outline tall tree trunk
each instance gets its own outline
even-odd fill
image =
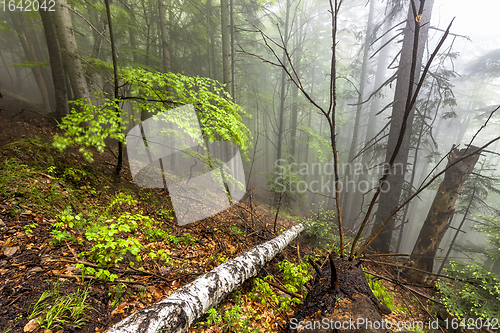
[[[426,219],[423,225],[416,243],[411,255],[411,259],[415,267],[432,273],[433,268],[434,258],[440,243],[449,225],[448,222],[453,215],[455,204],[465,181],[473,170],[475,165],[479,158],[478,153],[458,162],[463,157],[479,149],[473,146],[459,150],[455,148],[450,153],[447,166],[451,166],[445,173],[444,179],[439,187]]]
[[[354,180],[352,173],[352,165],[349,164],[352,163],[357,152],[358,140],[358,134],[360,123],[361,113],[363,105],[364,93],[366,82],[368,64],[369,48],[371,43],[374,9],[375,0],[370,0],[370,6],[367,27],[363,49],[363,56],[360,80],[360,84],[357,103],[351,145],[348,157],[348,167],[344,176],[344,184],[342,200],[342,208],[345,212],[346,207],[353,195],[355,195],[355,190],[350,192],[348,186],[350,179]]]
[[[229,22],[229,11],[228,0],[221,0],[221,23],[222,45],[222,52],[223,74],[223,82],[225,91],[232,94],[231,87],[231,80],[230,57],[230,44],[229,37],[230,39]]]
[[[389,162],[398,143],[399,134],[401,130],[405,111],[413,94],[414,86],[418,81],[425,46],[427,39],[432,9],[434,0],[414,0],[410,5],[398,70],[395,96],[386,155],[386,167]],[[376,231],[383,222],[399,204],[405,176],[407,164],[414,110],[411,110],[407,120],[406,128],[398,155],[394,161],[394,167],[389,171],[389,175],[386,180],[387,188],[384,188],[380,195],[378,208],[372,233]],[[376,252],[389,252],[395,220],[391,219],[385,226],[383,231],[374,241],[371,246]],[[421,13],[416,16],[414,12]],[[415,8],[411,7],[415,2]]]
[[[283,133],[284,129],[285,98],[286,88],[286,73],[284,69],[282,69],[281,77],[279,118],[277,138],[277,154],[276,161],[282,160]],[[290,0],[287,0],[286,5],[286,14],[284,32],[284,48],[282,58],[282,63],[287,67],[287,59],[286,52],[288,44],[288,32],[290,9]],[[274,205],[277,205],[279,200],[280,195],[277,192],[274,198]]]
[[[137,52],[137,41],[135,31],[136,28],[132,27],[136,24],[130,23],[128,29],[130,45],[132,49],[132,53],[133,61],[135,64],[139,63],[139,58]],[[132,8],[128,5],[128,0],[124,0],[123,3],[124,6],[130,16],[132,20],[135,20],[134,16],[134,12]]]
[[[376,133],[377,125],[376,115],[380,110],[380,104],[381,98],[373,95],[368,118],[367,127],[364,141],[366,146],[369,146]],[[384,47],[380,52],[377,61],[377,68],[373,87],[374,91],[380,87],[386,81],[387,62],[389,51],[389,47]],[[348,211],[347,220],[350,226],[354,226],[357,218],[362,209],[363,201],[363,195],[371,189],[367,188],[363,193],[357,189]],[[360,190],[364,185],[369,183],[368,165],[373,155],[370,149],[362,154],[362,159],[361,164],[363,169],[357,180],[358,186]],[[388,33],[382,38],[381,45],[385,45],[391,38],[391,34]],[[386,30],[390,28],[391,21],[387,19],[385,26]]]
[[[68,72],[74,96],[77,99],[84,98],[88,99],[90,95],[84,73],[80,58],[77,52],[77,46],[67,2],[66,0],[58,0],[55,6],[55,10],[53,13],[54,22],[62,51],[66,71]]]
[[[41,67],[37,66],[32,68],[37,83],[42,97],[44,107],[47,112],[50,113],[51,109],[50,105],[50,101],[48,93],[48,89],[43,76]],[[38,63],[39,61],[34,45],[26,25],[26,22],[22,13],[19,13],[19,16],[22,20],[22,26],[24,34],[26,39],[26,43],[28,48],[29,56],[32,62]]]
[[[163,62],[163,68],[165,73],[171,72],[170,57],[169,47],[168,42],[168,37],[166,23],[166,17],[165,8],[163,0],[158,0],[159,18],[160,30],[162,42],[163,58],[162,56]]]
[[[51,12],[41,10],[39,12],[41,17],[48,49],[53,82],[55,90],[56,110],[56,119],[61,120],[68,112],[68,97],[65,79],[64,67],[59,44]]]
[[[291,139],[290,152],[291,159],[295,160],[297,158],[296,153],[297,130],[298,108],[298,88],[296,85],[292,85],[291,92],[291,125],[290,123],[291,131]],[[293,64],[295,69],[298,75],[300,68],[300,56],[302,52],[302,45],[303,27],[301,26],[300,17],[297,20],[297,26],[300,26],[300,28],[295,34],[294,42],[295,46],[294,54],[293,59]]]
[[[233,98],[233,102],[236,102],[235,79],[235,45],[234,22],[234,0],[228,0],[230,1],[229,5],[230,13],[230,29],[231,47],[230,52],[231,64],[230,62],[231,77],[230,82],[231,80],[231,93]]]
[[[209,32],[209,38],[210,40],[208,53],[209,51],[210,78],[217,80],[217,69],[215,53],[215,29],[212,18],[213,18],[212,9],[213,9],[212,4],[212,0],[206,0],[207,17],[208,21],[207,29]]]
[[[32,19],[26,20],[27,28],[27,32],[29,35],[33,45],[38,61],[43,62],[49,60],[49,57],[46,44],[42,46],[41,41],[43,41],[44,35],[38,28],[34,26]],[[51,106],[49,110],[55,110],[55,93],[50,71],[49,67],[40,67],[41,73],[46,87],[49,100]],[[36,22],[38,26],[38,19]]]

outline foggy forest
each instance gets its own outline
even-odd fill
[[[500,35],[494,24],[500,5],[492,0],[287,0],[1,0],[0,19],[0,331],[7,332],[399,332],[493,332],[499,329],[500,311],[500,149],[499,121]]]

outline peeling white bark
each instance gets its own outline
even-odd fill
[[[151,306],[135,312],[109,329],[106,333],[143,333],[170,332],[174,333],[186,332],[192,323],[217,304],[249,278],[255,276],[263,266],[279,253],[305,229],[304,225],[300,224],[288,230],[274,239],[255,247],[249,251],[219,266],[187,285],[182,287],[174,292],[167,298]]]

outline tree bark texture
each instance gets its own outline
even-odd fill
[[[67,2],[66,0],[58,0],[55,5],[53,15],[54,22],[62,51],[63,57],[65,64],[65,68],[69,75],[73,92],[74,98],[78,99],[83,98],[88,98],[90,96],[83,69],[77,50],[78,50]]]
[[[403,120],[408,102],[420,75],[420,70],[430,22],[432,9],[434,0],[415,0],[415,8],[410,5],[398,70],[394,104],[391,119],[386,157],[386,165],[388,164],[398,143],[399,134],[402,128]],[[410,145],[411,127],[414,111],[412,109],[406,123],[407,128],[398,154],[386,180],[388,187],[383,189],[379,199],[379,204],[372,233],[378,228],[399,204],[407,166],[407,162]],[[373,250],[384,253],[389,252],[395,220],[391,219],[386,225],[383,232],[375,239],[371,246]],[[415,17],[414,9],[418,12],[422,1],[425,1],[421,16]],[[418,36],[418,45],[415,45],[415,37],[416,23],[420,25]],[[410,75],[414,67],[414,76]]]
[[[148,307],[134,313],[112,327],[107,333],[129,333],[178,332],[186,332],[191,324],[198,318],[220,302],[230,293],[236,289],[249,278],[255,276],[263,266],[279,253],[305,229],[304,225],[300,224],[288,230],[276,238],[258,246],[234,259],[219,266],[187,285],[175,291],[167,298],[154,305]]]
[[[456,201],[465,182],[469,175],[473,170],[475,165],[479,158],[479,154],[475,154],[464,159],[450,167],[445,173],[445,177],[439,187],[426,219],[423,225],[416,243],[411,255],[411,259],[415,267],[430,272],[433,270],[434,257],[438,249],[440,243],[449,226],[448,222],[453,215]],[[478,149],[473,146],[459,150],[455,148],[450,153],[447,166],[449,166]]]
[[[56,109],[55,111],[56,115],[56,119],[61,120],[68,112],[68,98],[65,81],[65,76],[62,57],[61,56],[60,48],[51,12],[41,10],[39,12],[41,17],[48,49],[53,83],[55,91]]]

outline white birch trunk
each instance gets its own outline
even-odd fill
[[[249,251],[219,266],[187,285],[175,291],[167,298],[153,305],[132,314],[109,329],[107,333],[128,333],[181,332],[186,332],[194,321],[220,302],[230,293],[235,290],[248,279],[256,275],[263,266],[278,254],[305,229],[304,225],[300,224],[288,230],[274,239],[255,247]]]

